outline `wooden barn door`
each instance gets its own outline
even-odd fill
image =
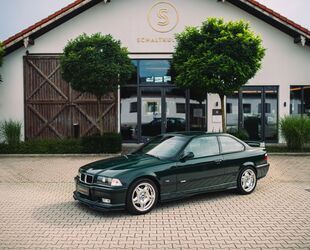
[[[60,67],[59,56],[37,56],[32,55],[24,57],[24,87],[25,109],[25,133],[26,139],[41,138],[68,138],[73,137],[73,125],[78,124],[80,136],[84,136],[99,133],[99,114],[95,96],[85,93],[81,93],[73,90],[68,83],[63,80],[61,76]],[[104,132],[117,132],[117,96],[114,92],[103,98],[101,107],[102,113],[100,116],[104,118]]]

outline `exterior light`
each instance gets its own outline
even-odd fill
[[[111,202],[111,200],[106,198],[102,198],[102,202],[105,203],[106,203],[110,204]]]

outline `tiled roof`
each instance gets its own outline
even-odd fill
[[[263,11],[267,12],[268,13],[274,17],[278,18],[279,19],[288,25],[289,25],[301,31],[310,36],[310,30],[300,25],[285,17],[277,12],[276,12],[264,5],[259,3],[258,1],[254,0],[246,0],[247,2],[252,4]]]
[[[45,25],[55,22],[58,18],[71,12],[71,11],[81,7],[88,2],[94,2],[98,3],[101,0],[77,0],[72,3],[58,11],[36,23],[31,26],[12,36],[7,39],[3,42],[5,47],[10,47],[10,46],[28,36],[34,32],[41,29]],[[310,37],[310,30],[307,29],[278,13],[269,8],[255,0],[230,0],[229,2],[233,3],[240,2],[244,2],[252,5],[261,11],[266,13],[284,23],[288,26],[294,28],[302,33],[303,33]]]
[[[7,45],[17,39],[36,29],[49,22],[67,12],[73,9],[80,4],[86,0],[77,0],[63,8],[56,12],[52,14],[38,22],[21,31],[5,40],[4,42],[3,40],[4,45]]]

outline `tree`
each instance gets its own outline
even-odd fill
[[[265,50],[262,46],[262,40],[249,29],[249,24],[242,21],[224,23],[223,19],[210,18],[203,22],[202,27],[188,27],[182,32],[176,35],[177,43],[173,57],[172,64],[175,75],[175,84],[180,87],[199,90],[203,93],[214,93],[219,95],[221,101],[222,121],[222,131],[226,132],[226,118],[224,103],[224,97],[238,90],[252,78],[261,67],[261,61],[265,54]]]
[[[118,86],[124,84],[130,77],[133,70],[133,67],[129,58],[127,49],[121,46],[121,42],[116,40],[110,35],[104,35],[97,33],[90,36],[83,34],[68,42],[64,49],[63,54],[60,61],[61,65],[63,79],[70,83],[73,89],[82,92],[87,92],[95,95],[97,99],[97,103],[98,109],[101,134],[103,133],[103,123],[101,106],[101,100],[104,95],[117,90]]]
[[[0,68],[2,65],[3,61],[3,57],[5,53],[2,42],[0,40]],[[2,82],[2,78],[0,74],[0,82]]]

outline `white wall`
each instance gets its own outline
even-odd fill
[[[289,114],[289,104],[284,107],[283,103],[289,101],[289,85],[310,85],[310,48],[295,44],[292,38],[253,16],[227,2],[221,3],[214,0],[169,0],[163,1],[174,4],[179,16],[179,21],[175,29],[167,33],[160,33],[153,30],[148,24],[147,15],[150,9],[158,1],[134,0],[114,0],[108,4],[100,3],[35,40],[35,45],[28,48],[30,53],[61,53],[67,41],[83,33],[91,34],[97,32],[105,34],[111,34],[116,38],[121,40],[124,46],[128,47],[129,51],[133,53],[148,53],[153,52],[160,53],[173,52],[174,42],[166,42],[140,43],[138,39],[146,38],[150,39],[173,40],[174,34],[184,30],[185,26],[197,26],[208,17],[223,17],[226,21],[243,19],[249,21],[253,31],[262,36],[264,45],[267,49],[262,68],[253,79],[249,81],[249,85],[279,85],[279,111],[280,117]],[[24,121],[23,90],[23,68],[22,57],[27,49],[21,48],[4,58],[4,62],[1,72],[4,81],[0,86],[0,120],[11,118]],[[209,101],[208,114],[214,108],[215,102],[219,101],[216,96],[210,96]],[[167,55],[144,55],[132,54],[131,57],[136,58],[157,57],[155,58],[167,57]],[[208,127],[212,130],[220,129],[220,124],[214,123],[210,117]]]

